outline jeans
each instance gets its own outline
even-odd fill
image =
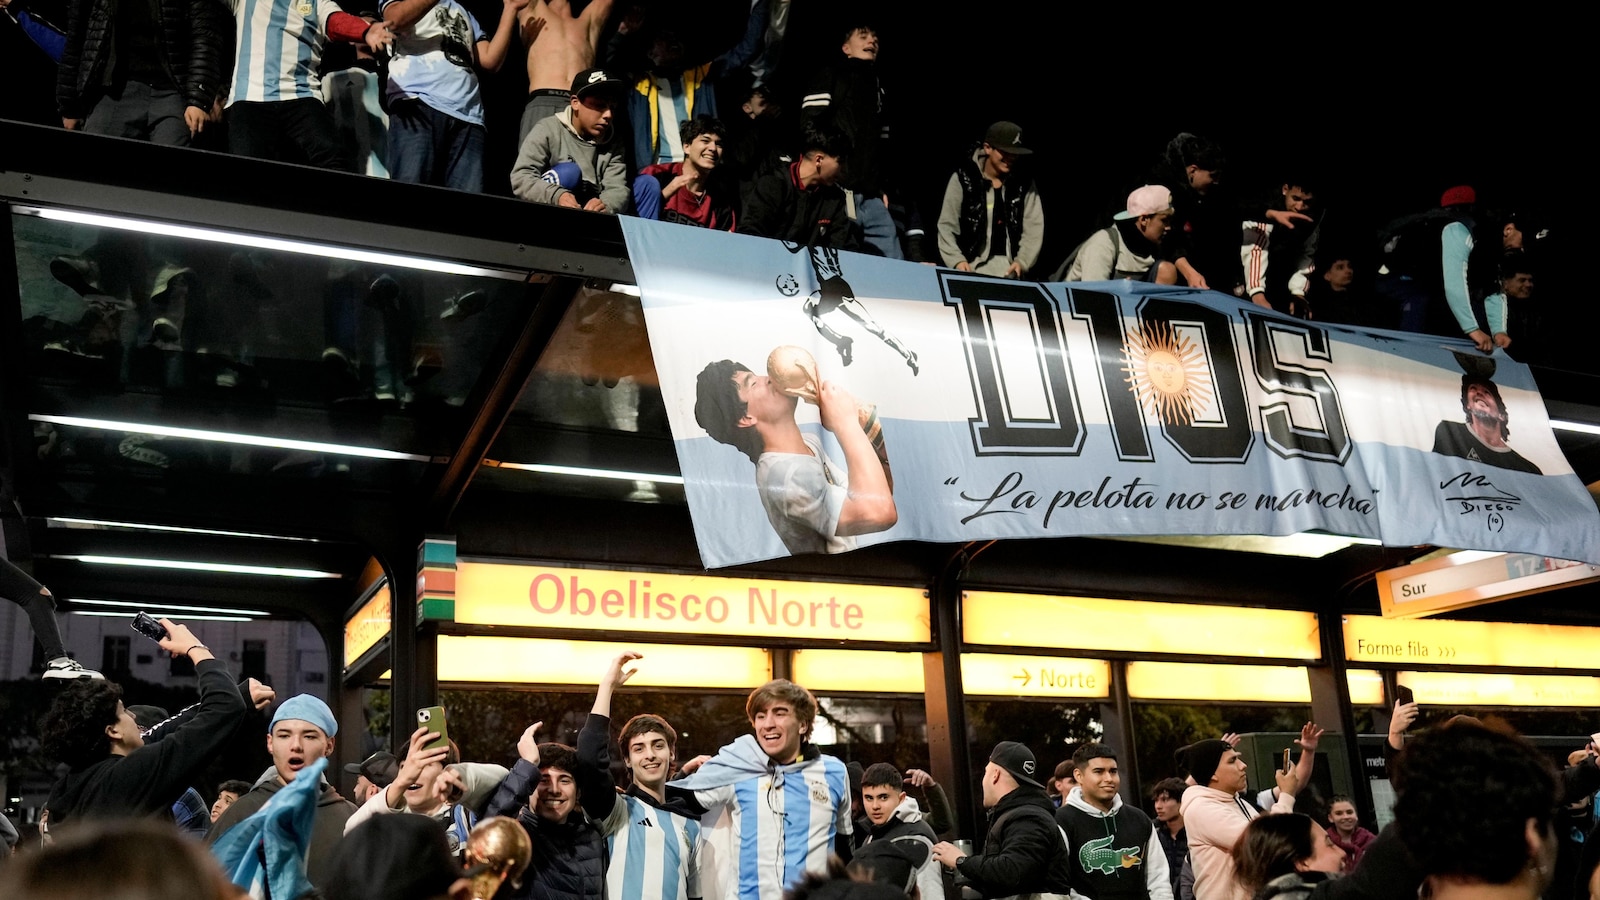
[[[483,192],[483,159],[486,133],[483,126],[469,123],[434,109],[416,100],[401,100],[391,104],[387,167],[393,180],[435,185],[476,193]]]
[[[904,259],[893,219],[880,196],[869,197],[860,193],[854,193],[854,201],[857,221],[863,230],[863,239],[874,251],[890,259]]]

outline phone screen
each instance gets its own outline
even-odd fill
[[[431,732],[435,735],[422,747],[425,750],[448,746],[448,735],[445,710],[441,705],[419,709],[417,713],[418,726]]]
[[[132,628],[154,641],[159,641],[168,637],[168,630],[156,620],[141,610],[134,618],[130,624]]]
[[[1281,769],[1286,772],[1290,771],[1292,769],[1291,748],[1285,748],[1282,752],[1282,758]]]

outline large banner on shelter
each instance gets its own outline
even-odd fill
[[[1082,535],[1335,533],[1409,545],[1516,551],[1600,563],[1600,514],[1559,449],[1529,369],[1498,352],[1486,357],[1463,340],[1325,325],[1289,318],[1222,294],[1120,282],[1057,284],[997,280],[938,268],[632,219],[623,221],[702,559],[710,567],[908,539],[940,541]]]

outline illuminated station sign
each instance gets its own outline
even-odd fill
[[[925,591],[909,588],[567,568],[460,561],[457,567],[455,621],[462,624],[695,635],[926,644],[931,640],[929,604]]]

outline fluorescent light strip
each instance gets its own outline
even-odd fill
[[[1551,419],[1550,424],[1553,429],[1557,429],[1595,435],[1600,435],[1600,425],[1562,420]]]
[[[14,207],[15,211],[47,219],[86,225],[284,252],[363,262],[381,266],[398,267],[458,275],[493,278],[521,282],[526,281],[527,273],[348,247],[176,224],[151,220],[126,218],[66,209],[35,207]]]
[[[139,433],[196,440],[304,451],[389,460],[430,462],[433,457],[375,448],[223,432],[130,422],[45,414],[29,414],[30,421],[88,428]]]
[[[340,573],[305,569],[194,561],[90,555],[56,555],[46,554],[45,557],[93,564],[170,569],[301,578],[308,579],[339,579],[343,577]]]
[[[184,615],[177,617],[187,621],[251,622],[257,620],[243,616],[192,615]],[[95,611],[73,610],[72,614],[81,616],[133,618],[137,613],[130,613],[107,611]],[[149,613],[155,618],[175,618],[162,611]]]
[[[523,470],[545,474],[633,481],[647,481],[656,483],[681,485],[685,482],[682,476],[617,470],[562,466],[558,465],[529,463],[508,463],[502,462],[499,467]]]
[[[167,610],[177,610],[189,613],[216,613],[252,616],[268,616],[270,612],[262,610],[239,609],[203,606],[194,606],[162,603],[159,608]],[[153,604],[124,601],[78,598],[68,598],[68,602],[75,604],[122,607],[138,610],[150,608]]]
[[[303,542],[321,542],[315,538],[270,534],[239,532],[234,531],[140,523],[134,523],[67,517],[46,517],[46,523],[58,523],[66,527],[83,526],[107,528],[235,537]]]

